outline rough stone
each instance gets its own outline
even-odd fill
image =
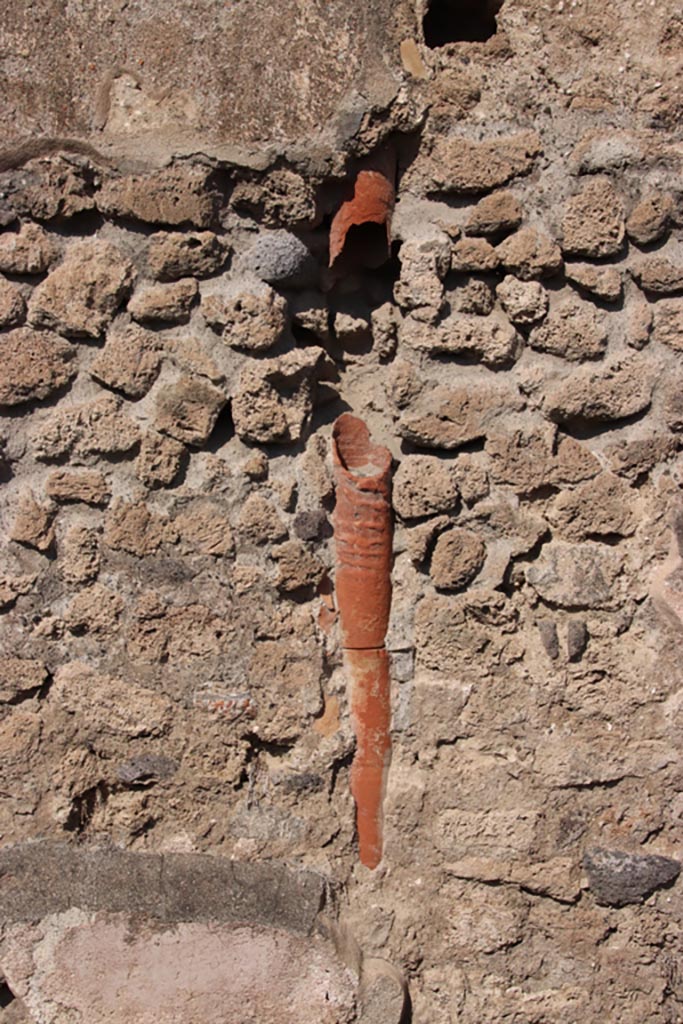
[[[453,525],[453,518],[447,515],[440,515],[428,519],[410,528],[405,530],[405,550],[415,566],[421,567],[426,560],[433,546],[436,537],[445,530]]]
[[[205,167],[180,165],[166,168],[145,176],[131,175],[106,181],[97,195],[97,208],[107,215],[134,219],[147,223],[173,226],[190,225],[201,228],[211,226],[217,212],[218,196],[212,183],[213,172]]]
[[[4,187],[9,186],[12,215],[4,223],[9,223],[17,217],[30,217],[42,221],[57,219],[63,220],[94,209],[93,192],[99,184],[99,174],[88,160],[67,153],[27,160],[15,175],[5,175]],[[47,154],[51,151],[48,142]],[[29,157],[31,147],[29,142]]]
[[[495,271],[499,264],[499,256],[496,250],[489,242],[482,238],[470,238],[466,237],[457,241],[453,247],[451,258],[451,270],[459,272],[476,272],[483,273]]]
[[[486,555],[486,547],[478,535],[466,529],[456,528],[442,533],[437,540],[431,560],[430,573],[436,588],[446,590],[456,590],[467,586],[476,576],[483,566]]]
[[[171,924],[187,921],[269,923],[300,935],[312,935],[325,897],[325,879],[319,872],[295,869],[276,861],[244,861],[191,852],[139,853],[113,846],[87,846],[46,841],[4,845],[0,854],[0,872],[5,890],[5,915],[8,922],[32,922],[76,907],[85,911],[130,912],[131,907],[146,917]],[[90,667],[76,661],[59,670],[66,710],[78,719],[83,711],[86,731],[90,722],[97,729],[97,713],[105,718],[107,731],[131,737],[164,732],[171,704],[147,689],[95,673]],[[118,700],[110,709],[105,695],[109,684]],[[91,686],[95,705],[88,707],[87,685]],[[136,731],[135,714],[140,713],[142,730]],[[73,683],[73,700],[69,700],[68,686]],[[225,894],[219,902],[215,897],[217,890]]]
[[[631,268],[631,274],[645,292],[656,295],[676,294],[683,291],[683,266],[673,264],[670,260],[664,257],[649,256],[645,259],[641,259],[636,265]]]
[[[256,365],[247,365],[240,376],[237,392],[232,400],[232,413],[236,432],[242,440],[260,443],[286,443],[300,439],[310,418],[317,369],[321,362],[322,350],[309,348],[302,350],[295,350],[277,359],[263,361]]]
[[[208,439],[227,400],[223,392],[205,381],[197,378],[183,377],[175,383],[164,386],[157,396],[155,427],[161,432],[181,442],[195,446],[201,446]]]
[[[238,279],[222,291],[206,296],[202,304],[202,310],[206,321],[219,331],[224,341],[232,347],[250,352],[260,353],[272,348],[282,336],[287,322],[287,305],[284,299],[265,283],[257,281],[250,285]]]
[[[59,247],[57,240],[38,225],[25,221],[18,232],[8,232],[0,234],[0,272],[24,275],[43,274],[58,257]]]
[[[11,326],[21,322],[23,320],[25,311],[25,301],[20,291],[6,279],[0,275],[0,328]]]
[[[67,410],[57,410],[34,436],[33,447],[35,457],[43,462],[58,459],[70,454],[76,460],[92,455],[117,455],[131,451],[139,443],[139,432],[137,427],[126,415],[122,408],[122,399],[108,395],[93,401],[73,406]]]
[[[632,481],[636,481],[643,476],[651,471],[657,464],[666,462],[670,456],[674,454],[678,447],[676,439],[663,434],[655,434],[647,437],[631,440],[622,439],[615,442],[605,449],[605,454],[609,462],[612,471]]]
[[[653,315],[649,304],[642,300],[638,302],[633,302],[628,305],[626,313],[625,341],[629,346],[640,351],[649,341],[653,323]]]
[[[628,536],[635,531],[637,520],[634,505],[636,496],[631,488],[620,478],[609,473],[602,473],[571,491],[565,491],[556,498],[548,515],[559,535],[571,540],[606,537],[613,535]]]
[[[156,552],[164,540],[170,538],[166,520],[154,512],[143,502],[129,501],[121,498],[114,501],[106,518],[103,536],[104,541],[112,550],[123,551],[138,557],[142,557]]]
[[[583,620],[572,618],[567,625],[567,657],[570,662],[576,662],[580,661],[587,647],[589,637],[586,624]]]
[[[136,321],[144,322],[181,323],[189,319],[191,308],[198,294],[198,283],[192,278],[183,278],[167,284],[159,283],[143,285],[136,290],[128,304],[127,310]]]
[[[506,642],[508,634],[515,630],[516,612],[511,604],[501,592],[478,587],[456,595],[428,595],[418,605],[415,612],[416,659],[418,668],[442,672],[462,673],[464,665],[472,658],[473,652],[486,646],[488,656],[493,658]]]
[[[158,279],[173,281],[188,277],[205,277],[215,273],[221,269],[227,260],[230,250],[226,242],[211,231],[185,233],[175,232],[160,232],[151,236],[147,249],[147,262],[152,276]]]
[[[340,308],[335,311],[332,325],[334,337],[348,355],[360,352],[372,346],[372,325],[370,309],[364,301],[353,295],[350,302],[346,297]]]
[[[626,131],[608,132],[587,132],[581,139],[571,155],[569,163],[573,174],[593,174],[610,171],[617,171],[629,166],[640,163],[644,155],[642,144],[632,133]],[[597,43],[601,36],[593,31],[591,35]]]
[[[95,506],[105,505],[111,495],[110,487],[104,474],[97,470],[80,470],[60,469],[51,473],[46,482],[45,490],[47,495],[54,500],[60,502],[82,502]]]
[[[676,434],[683,432],[683,378],[676,374],[667,384],[663,389],[663,410],[664,420],[668,428]]]
[[[603,267],[582,263],[573,263],[565,265],[565,275],[567,279],[578,287],[579,291],[608,303],[617,302],[621,297],[623,288],[622,275],[616,267]]]
[[[630,239],[638,245],[648,245],[664,237],[667,233],[673,212],[673,201],[671,195],[667,193],[655,193],[642,199],[632,211],[626,222],[626,230]]]
[[[467,505],[472,505],[489,494],[489,481],[486,471],[475,455],[468,453],[461,453],[453,465],[453,474],[463,500]]]
[[[32,548],[44,553],[50,549],[54,541],[53,513],[48,509],[38,504],[32,492],[28,491],[24,494],[20,502],[10,533],[10,539],[24,546]]]
[[[670,885],[680,876],[681,862],[668,857],[650,854],[634,854],[619,850],[595,847],[585,851],[583,859],[583,864],[587,874],[591,891],[599,904],[608,906],[619,907],[640,903],[659,889]]]
[[[119,620],[125,605],[121,595],[96,581],[92,585],[80,588],[67,607],[64,614],[65,625],[74,634],[80,636],[87,635],[99,638],[109,637],[118,631],[120,624]]]
[[[78,586],[92,582],[97,576],[101,565],[98,531],[94,529],[81,524],[76,524],[68,529],[59,542],[58,548],[60,572],[66,583]]]
[[[72,662],[63,666],[57,671],[50,693],[50,702],[57,706],[73,718],[76,728],[83,733],[101,732],[128,737],[152,736],[164,733],[170,724],[172,712],[172,702],[162,695],[128,680],[124,682],[114,677],[98,672],[93,666],[78,662]]]
[[[611,548],[597,545],[573,544],[562,542],[554,542],[545,547],[536,562],[528,568],[526,576],[529,582],[542,599],[565,608],[601,608],[613,606],[616,602],[615,583],[622,569],[622,559],[620,554]]]
[[[278,570],[276,584],[278,590],[288,593],[317,585],[325,572],[325,568],[318,558],[314,555],[299,541],[289,540],[272,548],[272,557],[276,561]]]
[[[470,214],[466,226],[468,233],[474,235],[497,236],[514,230],[521,225],[523,214],[521,204],[513,194],[505,190],[500,190],[481,199]]]
[[[156,379],[161,363],[160,342],[157,335],[134,324],[121,324],[115,323],[108,333],[104,348],[90,365],[89,370],[92,377],[104,385],[124,394],[127,398],[138,399],[146,394]]]
[[[545,650],[549,657],[553,660],[557,660],[560,652],[558,635],[556,623],[550,619],[540,619],[537,623],[539,634]]]
[[[0,679],[0,704],[12,703],[34,694],[41,689],[48,678],[48,673],[44,664],[39,660],[10,657],[4,659]]]
[[[295,234],[283,229],[271,231],[264,231],[259,234],[253,244],[239,259],[239,271],[250,273],[268,283],[284,287],[306,286],[314,283],[317,276],[316,264],[309,249]]]
[[[232,532],[225,509],[219,502],[208,499],[196,499],[183,506],[181,511],[173,518],[173,525],[178,533],[181,544],[193,552],[205,555],[226,557],[234,552],[234,544]]]
[[[560,423],[575,419],[591,422],[612,422],[632,416],[648,408],[651,401],[653,385],[653,376],[651,369],[632,356],[617,359],[600,370],[581,369],[551,389],[544,403],[545,412],[552,419]]]
[[[490,473],[494,483],[510,485],[519,494],[529,494],[542,488],[576,483],[596,475],[600,469],[600,463],[582,443],[570,437],[556,437],[556,428],[550,426],[545,430],[536,429],[531,431],[519,429],[502,434],[497,432],[489,437],[486,443],[486,452],[490,460]]]
[[[600,358],[607,348],[608,339],[604,324],[593,309],[582,302],[572,299],[566,299],[562,304],[551,310],[542,324],[532,329],[529,336],[529,344],[536,350],[559,356],[571,361],[579,361]]]
[[[371,327],[374,349],[380,359],[387,360],[394,356],[397,344],[397,322],[398,318],[394,307],[391,303],[387,302],[371,312]]]
[[[660,300],[656,305],[654,311],[652,333],[652,339],[677,351],[683,351],[683,303],[679,300]]]
[[[451,315],[434,327],[406,319],[402,325],[401,340],[417,349],[425,350],[434,355],[451,355],[473,358],[492,368],[507,367],[519,357],[522,347],[522,339],[506,318],[499,313],[487,317]]]
[[[405,439],[423,447],[432,448],[455,449],[476,440],[486,437],[499,418],[509,412],[520,410],[525,404],[520,394],[512,389],[477,385],[479,386],[453,388],[439,386],[430,391],[428,397],[402,414],[399,424],[400,433]]]
[[[281,541],[287,536],[287,530],[278,511],[271,501],[260,494],[254,493],[247,498],[241,510],[237,524],[240,536],[251,542],[259,545]]]
[[[401,972],[386,960],[368,957],[363,961],[360,991],[360,1007],[359,1024],[399,1024],[403,1020],[407,1003],[407,987]]]
[[[415,317],[429,323],[434,323],[442,310],[444,299],[444,290],[442,280],[450,269],[451,249],[450,242],[446,235],[440,234],[435,237],[412,239],[403,242],[400,251],[401,270],[399,279],[394,288],[394,298],[402,308],[413,313]]]
[[[0,362],[4,368],[0,380],[0,405],[13,406],[49,397],[67,384],[76,374],[76,349],[52,332],[46,331],[39,332],[23,326],[0,336]]]
[[[472,277],[468,277],[458,281],[454,291],[448,293],[448,299],[452,312],[482,316],[487,316],[492,312],[495,304],[495,293],[489,282]]]
[[[321,342],[325,343],[330,340],[329,317],[327,302],[322,294],[312,290],[297,292],[291,297],[289,307],[294,325],[308,332]]]
[[[138,478],[147,486],[151,488],[170,486],[179,475],[187,450],[183,444],[175,439],[153,431],[148,431],[143,437],[140,446],[140,451],[135,464],[135,471]]]
[[[274,168],[269,173],[254,180],[246,178],[237,181],[230,197],[231,206],[237,209],[247,211],[262,223],[270,227],[314,227],[319,219],[314,185],[303,176],[288,168]]]
[[[30,593],[37,577],[37,573],[31,573],[20,575],[11,575],[4,573],[0,573],[0,610],[5,611],[13,606],[19,596]]]
[[[169,778],[177,771],[178,765],[176,761],[163,755],[151,754],[142,754],[118,765],[116,769],[116,779],[125,785],[147,786],[152,785],[162,779]]]
[[[296,536],[305,541],[311,542],[321,541],[331,535],[331,530],[327,514],[321,509],[298,512],[295,516],[293,522],[293,530]]]
[[[107,241],[86,239],[71,244],[67,249],[64,259],[35,290],[29,303],[28,319],[32,325],[50,328],[68,336],[97,338],[103,333],[117,309],[131,289],[135,275],[134,268],[118,247]]]
[[[407,455],[401,461],[393,478],[392,499],[394,508],[402,518],[407,519],[447,512],[453,512],[458,508],[459,492],[455,479],[453,465],[435,457],[419,455]]]
[[[620,253],[624,243],[625,231],[623,204],[610,180],[606,178],[598,177],[591,179],[584,184],[582,190],[568,201],[562,223],[563,235],[563,251],[567,254],[594,257],[614,256]]]
[[[401,358],[396,358],[388,369],[386,387],[387,392],[395,406],[399,409],[404,409],[417,399],[423,389],[424,384],[419,375],[419,370],[413,363]]]
[[[548,296],[544,287],[537,281],[521,281],[511,275],[507,275],[500,284],[496,285],[496,294],[505,312],[512,323],[516,325],[524,326],[536,323],[544,318],[548,309]]]
[[[466,194],[486,192],[505,184],[513,178],[530,173],[541,148],[539,137],[534,132],[522,132],[517,134],[479,142],[457,137],[438,137],[424,169],[418,165],[409,179],[420,176],[426,182],[428,190]]]
[[[506,271],[525,281],[553,276],[561,270],[563,265],[561,250],[557,243],[547,235],[531,227],[523,227],[500,243],[496,249],[502,265]]]

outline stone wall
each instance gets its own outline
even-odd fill
[[[407,981],[415,1024],[679,1021],[683,1012],[680,954],[683,805],[681,774],[683,303],[681,147],[683,24],[676,4],[511,0],[489,6],[483,22],[470,4],[454,5],[428,4],[225,4],[195,3],[109,5],[107,26],[85,26],[71,9],[43,12],[63,37],[69,79],[41,73],[47,25],[11,2],[2,16],[5,145],[0,152],[0,639],[1,844],[9,849],[39,839],[155,857],[189,854],[303,868],[335,889],[334,916],[368,957],[392,962]],[[386,643],[392,674],[392,758],[384,800],[384,858],[374,871],[359,864],[350,776],[355,742],[334,594],[332,423],[345,410],[357,415],[393,456],[393,603]],[[361,170],[395,165],[397,198],[385,260],[368,267],[366,241],[329,268],[329,225]],[[63,1020],[31,993],[29,970],[21,992],[37,1022]],[[397,1021],[396,998],[363,1020]],[[98,48],[111,31],[111,67]]]

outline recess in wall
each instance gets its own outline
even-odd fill
[[[504,0],[429,0],[423,20],[423,31],[426,45],[431,48],[437,48],[453,42],[483,42],[495,35],[497,30],[496,16],[503,4]]]

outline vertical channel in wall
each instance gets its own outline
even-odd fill
[[[345,667],[350,679],[352,720],[356,739],[356,749],[351,774],[351,788],[355,800],[360,860],[368,867],[375,868],[382,858],[382,804],[391,751],[390,730],[390,681],[388,657],[384,644],[388,626],[391,602],[392,523],[390,498],[391,476],[391,455],[387,448],[372,444],[367,426],[361,419],[345,413],[336,421],[333,434],[336,498],[334,517],[336,552],[336,592],[339,611]]]

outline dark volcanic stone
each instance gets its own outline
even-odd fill
[[[118,780],[124,784],[131,785],[150,785],[159,780],[173,774],[177,768],[176,762],[169,758],[159,755],[141,755],[119,765],[116,770]]]
[[[640,855],[602,848],[591,848],[584,853],[583,864],[588,875],[590,887],[598,904],[619,907],[640,902],[658,889],[674,882],[681,870],[681,864],[672,858],[656,855]]]
[[[586,648],[588,641],[588,631],[585,623],[581,620],[570,620],[567,629],[567,646],[568,660],[574,662],[580,660]]]
[[[315,510],[301,512],[296,515],[294,521],[294,531],[297,537],[306,541],[312,541],[321,540],[330,534],[329,526],[326,513],[321,510]]]
[[[538,622],[538,629],[544,647],[549,657],[554,660],[558,658],[559,654],[559,643],[556,625],[552,620],[543,619]]]

